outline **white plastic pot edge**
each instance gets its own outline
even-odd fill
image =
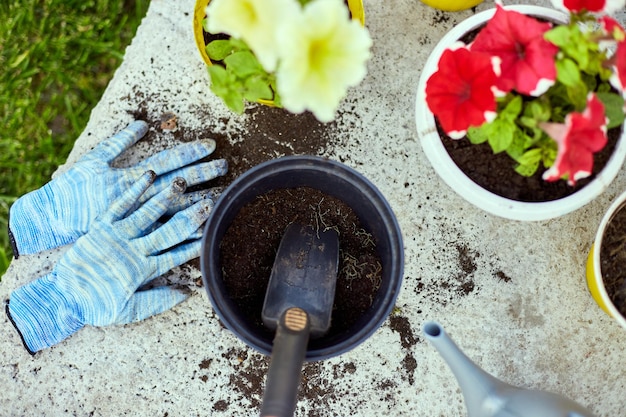
[[[579,191],[562,199],[546,202],[522,202],[501,197],[482,188],[463,173],[452,160],[446,150],[437,131],[434,117],[426,105],[425,96],[425,86],[428,79],[437,69],[438,61],[444,50],[468,32],[482,25],[495,14],[495,9],[490,9],[469,17],[450,30],[436,45],[425,64],[419,80],[416,98],[416,125],[422,147],[429,161],[439,176],[456,192],[469,202],[487,212],[508,219],[526,221],[540,221],[555,218],[571,212],[587,204],[601,194],[611,183],[619,171],[626,157],[626,132],[622,132],[613,154],[604,169],[585,187]],[[516,6],[507,6],[506,9],[563,22],[567,22],[567,15],[557,10],[531,5],[520,5]]]
[[[602,242],[604,234],[609,223],[617,212],[626,202],[626,192],[624,192],[614,200],[607,210],[601,221],[597,231],[594,243],[593,256],[593,270],[594,274],[593,279],[598,293],[602,299],[602,303],[609,313],[622,327],[626,329],[626,319],[613,303],[607,292],[602,276],[600,258]]]

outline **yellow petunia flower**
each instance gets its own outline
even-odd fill
[[[292,15],[290,19],[281,21],[277,39],[280,53],[277,73],[277,86],[284,108],[297,114],[309,109],[321,122],[327,122],[332,120],[338,107],[348,88],[356,85],[362,81],[367,72],[366,63],[370,56],[371,39],[367,30],[356,21],[351,20],[343,0],[316,0],[307,4],[300,13]]]
[[[207,18],[207,30],[211,33],[224,33],[233,37],[241,39],[248,44],[265,70],[272,73],[276,68],[279,52],[276,47],[278,23],[292,20],[301,11],[298,3],[292,0],[211,0],[206,10]]]

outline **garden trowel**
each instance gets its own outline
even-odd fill
[[[322,336],[329,330],[337,277],[339,257],[339,245],[337,233],[333,230],[315,231],[310,227],[294,223],[288,226],[282,239],[274,262],[263,306],[262,317],[264,324],[272,330],[276,330],[261,412],[261,416],[288,417],[294,413],[302,366],[306,353],[309,337],[313,338]]]

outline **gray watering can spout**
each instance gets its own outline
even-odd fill
[[[469,417],[594,417],[592,413],[572,400],[559,395],[543,391],[522,389],[505,383],[487,373],[471,361],[458,347],[447,334],[440,324],[430,321],[423,324],[423,333],[425,337],[438,351],[450,368],[457,379],[462,391]]]

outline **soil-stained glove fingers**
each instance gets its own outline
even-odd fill
[[[161,175],[191,164],[211,154],[215,149],[216,145],[215,141],[209,139],[201,141],[196,141],[179,145],[173,148],[164,150],[148,158],[137,165],[139,169],[156,171],[157,175]]]
[[[102,214],[143,175],[146,170],[134,170],[112,168],[109,163],[143,136],[149,127],[142,121],[135,121],[113,136],[103,141],[91,151],[87,153],[68,170],[42,187],[23,196],[11,207],[10,226],[10,234],[15,256],[34,253],[72,243],[88,232],[94,221]]]
[[[94,326],[101,326],[138,320],[163,311],[184,300],[186,294],[165,289],[136,292],[144,284],[173,268],[199,255],[201,241],[184,242],[200,226],[191,224],[189,232],[177,221],[172,224],[181,228],[159,228],[147,236],[157,242],[163,239],[164,244],[149,242],[155,247],[172,248],[164,253],[156,254],[147,252],[144,237],[128,236],[126,228],[131,223],[136,230],[149,225],[166,210],[169,202],[185,190],[182,186],[177,190],[175,185],[147,202],[137,210],[140,214],[134,218],[135,212],[128,213],[155,179],[155,172],[148,171],[119,197],[103,215],[99,216],[92,228],[69,248],[48,275],[30,282],[12,292],[8,311],[12,321],[31,353],[57,343],[66,338],[87,324]],[[205,205],[213,206],[212,200],[204,200],[177,214],[189,221],[200,221],[198,211]]]
[[[228,164],[226,160],[222,159],[218,159],[209,162],[205,162],[181,168],[160,176],[155,181],[154,189],[157,190],[164,188],[164,184],[171,182],[173,178],[180,177],[185,179],[189,187],[203,183],[225,174],[228,170]]]
[[[145,249],[145,253],[154,254],[164,251],[188,239],[203,224],[209,216],[214,204],[211,200],[203,200],[182,211],[177,213],[159,228],[147,235],[137,239],[137,244]]]
[[[123,218],[135,206],[137,201],[153,183],[156,177],[155,173],[151,171],[147,171],[142,176],[139,180],[138,180],[112,204],[110,208],[102,217],[102,221],[106,221],[111,222]]]
[[[91,151],[84,156],[81,160],[91,160],[95,159],[108,163],[112,161],[142,138],[148,130],[148,126],[146,122],[139,120],[131,122],[127,127],[116,134],[100,143]],[[142,171],[148,171],[146,169]]]
[[[221,194],[222,188],[217,187],[215,188],[187,193],[186,193],[173,200],[172,204],[168,208],[166,215],[172,216],[179,212],[184,210],[196,203],[203,200],[208,199],[215,203]]]
[[[172,287],[163,286],[141,291],[137,291],[128,301],[120,315],[120,320],[114,324],[125,324],[143,320],[154,315],[159,314],[168,310],[187,299],[189,295]]]
[[[197,240],[190,241],[171,249],[154,257],[157,264],[157,272],[156,277],[164,274],[174,267],[179,266],[187,262],[200,256],[201,246],[201,240],[197,239]],[[148,282],[147,280],[144,285]]]
[[[160,218],[166,214],[171,204],[179,198],[184,192],[186,188],[185,180],[181,178],[175,178],[170,184],[170,186],[151,198],[124,219],[119,221],[117,225],[119,231],[123,233],[128,238],[133,238],[141,236],[155,224]]]

